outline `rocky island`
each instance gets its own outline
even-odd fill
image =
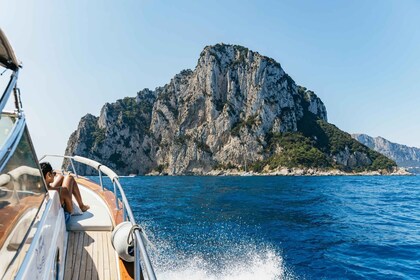
[[[104,105],[98,117],[88,114],[81,119],[76,131],[70,136],[65,154],[85,156],[95,159],[112,168],[120,174],[200,175],[211,174],[215,175],[248,173],[280,175],[347,174],[362,173],[387,174],[396,171],[396,163],[355,140],[348,134],[327,121],[327,111],[321,99],[313,92],[297,84],[282,68],[280,64],[271,58],[237,45],[219,44],[205,47],[194,70],[183,70],[167,84],[154,90],[143,89],[134,97],[128,97]],[[79,165],[77,172],[88,175],[91,171]],[[67,169],[69,162],[63,162],[63,168]]]

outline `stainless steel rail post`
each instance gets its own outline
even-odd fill
[[[120,210],[119,204],[118,201],[117,197],[118,199],[117,193],[116,180],[114,180],[113,183],[114,190],[114,194],[116,198],[116,209],[119,210]]]
[[[139,243],[136,237],[135,240],[135,279],[141,279],[142,270],[141,267],[140,258]]]
[[[99,175],[100,183],[102,190],[103,192],[104,190],[103,181],[102,177],[102,173],[100,169],[99,171]]]
[[[70,158],[70,162],[72,166],[73,171],[76,177],[78,177],[78,175],[75,168],[74,163],[72,158]]]

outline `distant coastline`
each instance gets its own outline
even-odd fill
[[[372,137],[366,134],[351,134],[352,137],[364,145],[374,150],[395,161],[399,167],[403,167],[404,168],[411,173],[416,174],[420,174],[420,149],[415,147],[411,147],[401,144],[392,142],[380,136],[376,137]]]
[[[193,174],[193,172],[185,174],[168,174],[156,172],[156,171],[145,174],[145,176],[190,176],[188,175],[195,176],[414,176],[414,174],[409,172],[404,168],[395,168],[391,173],[385,170],[375,171],[351,172],[345,172],[341,170],[336,169],[324,170],[326,169],[306,168],[280,168],[280,169],[263,172],[252,172],[254,171],[247,172],[239,170],[213,170],[209,172],[205,173],[198,172]]]

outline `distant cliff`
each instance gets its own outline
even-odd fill
[[[409,147],[405,145],[394,143],[384,138],[380,137],[372,137],[365,134],[352,134],[352,137],[370,148],[394,160],[399,166],[408,168],[412,171],[420,171],[420,149],[413,147]]]
[[[278,62],[243,47],[234,45],[217,44],[205,48],[200,55],[195,69],[181,71],[167,84],[154,90],[145,89],[137,93],[137,97],[128,97],[103,106],[99,118],[88,114],[82,118],[77,129],[70,137],[65,154],[91,157],[114,169],[120,174],[207,174],[216,170],[236,170],[266,172],[284,167],[339,169],[348,172],[370,170],[393,170],[394,162],[362,145],[327,121],[327,111],[322,101],[311,91],[297,85],[291,77],[286,74]],[[90,173],[85,169],[78,168],[80,173]],[[63,167],[67,168],[68,162]]]

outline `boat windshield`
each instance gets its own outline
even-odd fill
[[[2,114],[0,121],[0,142],[2,150],[11,150],[1,159],[0,182],[0,260],[0,278],[11,264],[19,257],[24,256],[27,250],[35,228],[34,221],[47,193],[45,185],[27,128],[23,126],[21,131],[14,141],[10,141],[11,131],[16,130],[16,117],[9,114]]]
[[[3,146],[10,135],[10,134],[15,123],[16,119],[13,115],[7,114],[1,114],[0,119],[0,147],[4,147]]]

